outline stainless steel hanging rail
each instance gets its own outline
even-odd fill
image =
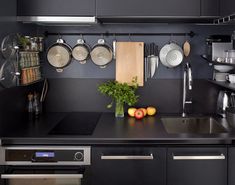
[[[192,38],[197,34],[195,32],[191,31],[187,33],[115,33],[111,32],[95,33],[90,33],[68,32],[49,32],[47,31],[44,33],[45,37],[56,35],[58,36],[69,35],[67,36],[81,35],[98,36],[102,35],[105,36],[109,37],[107,36],[188,36]]]

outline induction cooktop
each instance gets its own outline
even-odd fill
[[[77,112],[75,113],[70,113],[61,120],[49,133],[49,135],[92,135],[93,132],[97,124],[100,117],[101,113],[91,112]]]

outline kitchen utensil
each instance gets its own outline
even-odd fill
[[[0,82],[2,86],[2,87],[7,88],[12,87],[16,85],[16,79],[17,81],[16,74],[16,70],[13,62],[12,61],[8,61],[6,60],[1,67],[0,72]]]
[[[228,123],[231,127],[235,128],[235,107],[228,107],[230,108],[226,108],[226,119]]]
[[[113,57],[113,55],[111,47],[106,44],[104,39],[99,39],[97,44],[94,46],[93,47],[91,53],[90,53],[92,61],[93,61],[93,63],[99,66],[101,67],[99,68],[103,68],[107,66],[107,64],[111,62]]]
[[[225,114],[225,112],[227,107],[229,107],[229,96],[230,96],[229,92],[228,92],[221,90],[218,95],[217,102],[217,113],[223,117],[227,116]]]
[[[147,75],[151,78],[153,77],[155,73],[157,68],[158,68],[158,63],[159,59],[157,55],[158,55],[158,47],[155,43],[151,43],[150,46],[150,56],[147,58],[149,58],[148,62],[149,66],[149,73],[148,71],[149,75]]]
[[[176,49],[169,51],[166,57],[166,61],[170,67],[175,67],[179,65],[183,60],[183,55],[181,51]]]
[[[152,79],[154,75],[156,71],[156,70],[158,67],[159,57],[157,56],[151,56],[150,59],[150,76]]]
[[[229,74],[226,76],[226,80],[227,80],[231,83],[235,83],[235,74]]]
[[[74,59],[78,61],[82,64],[85,64],[89,56],[90,51],[90,47],[87,45],[83,39],[78,39],[77,44],[73,47],[72,51],[72,55]]]
[[[144,43],[142,42],[117,42],[116,45],[116,80],[119,82],[123,83],[125,82],[129,84],[132,83],[133,78],[137,77],[137,82],[139,86],[143,86],[144,84]]]
[[[41,103],[44,102],[48,91],[48,80],[45,78],[44,80],[43,87],[40,98],[40,101]]]
[[[70,46],[68,44],[67,45],[63,39],[58,39],[56,43],[49,47],[47,54],[47,59],[50,65],[51,65],[56,68],[57,72],[63,72],[63,68],[64,68],[70,64],[72,56],[71,55],[72,50]]]
[[[113,58],[115,61],[116,57],[116,41],[117,43],[116,37],[113,41]]]
[[[188,57],[190,53],[191,47],[189,42],[188,41],[184,41],[186,42],[183,44],[183,52],[185,57]]]
[[[8,35],[5,37],[4,38],[2,41],[1,46],[1,50],[2,54],[5,59],[10,59],[12,56],[13,58],[16,53],[16,46],[18,46],[18,39],[16,34],[11,34],[9,35]]]
[[[214,75],[214,79],[215,81],[224,82],[226,81],[226,76],[230,74],[228,73],[215,72]]]
[[[167,44],[160,50],[160,59],[163,65],[170,68],[178,66],[183,60],[183,52],[182,48],[175,43],[171,42],[173,43]]]
[[[228,72],[232,70],[233,69],[235,68],[233,66],[223,65],[214,65],[214,69],[220,72]]]
[[[166,60],[166,57],[168,53],[171,49],[170,44],[167,44],[163,46],[160,51],[159,55],[161,63],[166,67],[170,67]]]
[[[148,78],[149,72],[149,64],[148,66],[149,62],[148,57],[150,55],[149,52],[149,45],[147,44],[145,44],[144,49],[144,64],[145,72],[144,75],[145,81],[146,83]]]

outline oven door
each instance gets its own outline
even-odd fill
[[[3,173],[1,175],[1,179],[4,183],[4,185],[83,185],[87,184],[88,179],[86,174],[87,174],[85,168],[78,166],[80,167],[32,167],[26,166],[18,167],[11,167],[7,166]]]

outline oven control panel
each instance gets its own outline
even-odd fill
[[[90,147],[66,147],[52,146],[48,146],[46,147],[6,147],[4,152],[5,156],[5,163],[10,164],[15,164],[13,165],[20,164],[24,164],[36,165],[40,164],[49,165],[90,165],[90,161],[91,156]]]

